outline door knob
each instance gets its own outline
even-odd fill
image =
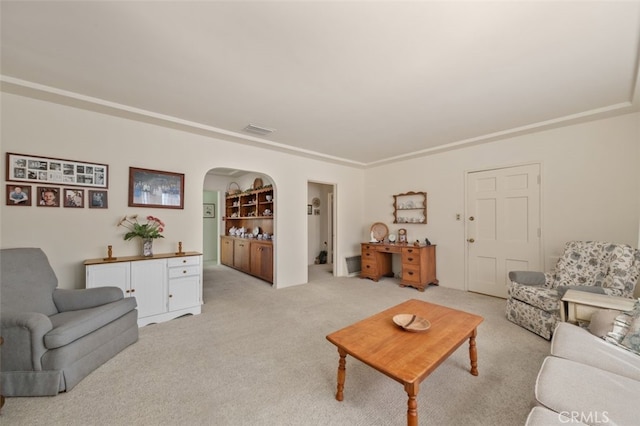
[[[474,216],[470,216],[469,219],[470,221],[474,221],[475,219],[475,217]]]
[[[475,241],[475,239],[474,238],[470,238],[466,240],[470,243],[474,243]]]

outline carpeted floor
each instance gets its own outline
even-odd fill
[[[53,397],[8,399],[0,417],[3,425],[362,425],[406,425],[407,396],[400,384],[348,356],[344,402],[334,400],[338,359],[336,348],[325,339],[325,335],[413,297],[481,315],[486,319],[478,330],[479,377],[470,376],[467,345],[463,345],[422,383],[418,399],[420,425],[522,425],[534,401],[533,390],[538,369],[549,350],[549,342],[505,320],[503,299],[432,286],[424,292],[398,287],[394,279],[384,279],[377,283],[357,278],[334,278],[327,270],[316,267],[310,272],[310,284],[277,290],[264,282],[222,266],[206,266],[205,272],[203,313],[141,328],[139,341],[99,368],[69,392]]]

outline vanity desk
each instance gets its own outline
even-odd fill
[[[361,253],[362,257],[360,277],[378,281],[382,276],[393,277],[392,258],[394,254],[401,256],[401,264],[402,270],[399,283],[400,287],[410,286],[422,291],[430,284],[439,285],[436,276],[436,245],[424,245],[416,246],[406,243],[382,243],[370,242],[361,244]]]

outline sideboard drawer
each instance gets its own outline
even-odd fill
[[[168,267],[170,268],[182,266],[195,265],[200,265],[200,256],[183,256],[185,257],[172,258],[168,259]]]
[[[169,268],[169,279],[189,276],[198,275],[200,274],[200,267],[196,265],[197,266],[188,266]]]

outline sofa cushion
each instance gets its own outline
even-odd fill
[[[615,318],[622,312],[618,310],[606,309],[600,309],[592,314],[588,327],[589,332],[595,336],[600,338],[604,338],[607,334],[613,331],[614,324]]]
[[[0,253],[0,269],[2,273],[0,277],[1,309],[2,313],[35,312],[50,316],[58,312],[53,300],[52,294],[58,283],[54,272],[50,265],[47,256],[40,248],[15,248],[13,249],[2,249]]]
[[[568,323],[559,323],[556,328],[551,343],[551,355],[599,368],[604,370],[640,381],[640,356],[634,354],[593,335],[581,327]]]
[[[631,298],[638,278],[638,251],[630,246],[626,245],[617,245],[613,253],[608,267],[609,271],[601,287],[614,290],[608,294]]]
[[[117,319],[136,308],[136,302],[135,298],[126,298],[115,302],[93,308],[59,313],[50,317],[54,328],[44,336],[45,346],[49,349],[58,348],[68,344],[104,326]]]
[[[539,403],[558,413],[577,413],[577,420],[589,424],[603,424],[634,425],[638,424],[638,417],[637,406],[640,393],[640,381],[619,375],[594,367],[558,357],[550,356],[544,360],[536,381],[535,390],[535,396]]]
[[[559,296],[557,290],[544,287],[527,285],[514,282],[508,288],[509,296],[514,299],[519,300],[547,312],[559,312],[560,306]]]
[[[623,347],[640,356],[640,310],[636,310],[634,313],[626,334],[624,338],[620,343]]]
[[[554,288],[558,286],[597,286],[602,287],[609,270],[609,265],[617,246],[611,243],[583,241],[573,241],[566,244],[564,254],[558,261],[556,265],[556,279],[553,285]]]

